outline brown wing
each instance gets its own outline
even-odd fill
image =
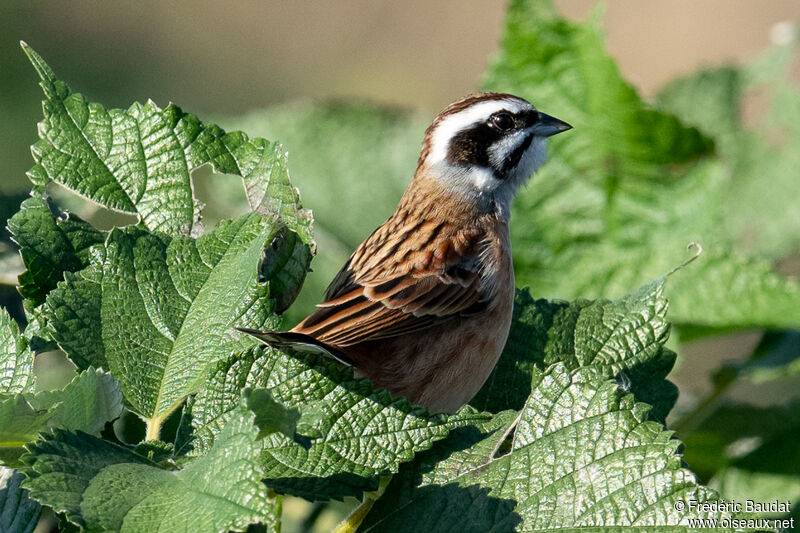
[[[411,228],[392,218],[375,231],[358,249],[335,278],[326,292],[326,301],[318,305],[319,309],[291,331],[305,334],[335,346],[345,346],[415,332],[454,317],[478,313],[485,310],[489,297],[481,291],[480,251],[485,244],[485,233],[479,226],[466,230],[459,230],[444,222],[424,221]]]

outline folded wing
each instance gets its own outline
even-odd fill
[[[424,221],[411,229],[390,219],[359,247],[328,288],[325,301],[318,305],[318,309],[291,331],[310,336],[325,343],[340,347],[412,333],[460,316],[473,315],[485,311],[489,298],[483,288],[480,255],[485,235],[478,227],[458,230],[443,222],[438,224]]]

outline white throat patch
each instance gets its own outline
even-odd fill
[[[524,100],[513,98],[494,99],[474,104],[460,111],[447,116],[438,123],[430,135],[430,151],[426,161],[436,177],[452,189],[475,198],[480,208],[497,212],[500,217],[508,219],[511,203],[519,190],[545,161],[546,155],[545,145],[547,137],[533,135],[534,125],[506,134],[487,148],[488,166],[473,164],[466,165],[454,164],[447,158],[450,144],[460,132],[468,130],[479,123],[488,120],[495,112],[504,111],[517,115],[536,108]],[[524,152],[519,152],[524,146]]]

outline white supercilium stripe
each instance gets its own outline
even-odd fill
[[[532,108],[527,102],[515,99],[501,99],[481,102],[468,107],[443,119],[434,130],[431,137],[431,152],[429,161],[434,164],[445,160],[449,142],[457,133],[487,118],[497,111],[506,110],[514,114]]]

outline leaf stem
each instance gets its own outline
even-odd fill
[[[365,493],[362,503],[343,521],[333,530],[333,533],[353,533],[358,529],[376,501],[381,497],[392,478],[390,474],[389,476],[381,476],[377,491]]]
[[[145,441],[159,440],[161,427],[163,419],[157,416],[152,418],[145,420],[146,424],[146,432]]]
[[[282,515],[282,509],[283,497],[280,495],[276,495],[274,500],[275,506],[275,510],[277,517],[277,523],[274,527],[275,533],[281,533]]]

